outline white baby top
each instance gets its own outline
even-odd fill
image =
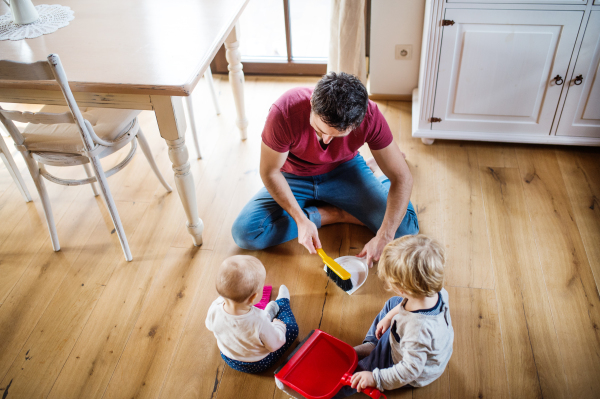
[[[262,359],[285,344],[286,340],[286,327],[284,323],[278,320],[270,321],[268,314],[264,310],[254,307],[245,315],[230,315],[224,309],[225,300],[220,296],[210,306],[205,323],[207,328],[215,335],[219,349],[226,356],[232,359],[245,362],[255,362]]]

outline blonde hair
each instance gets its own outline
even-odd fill
[[[443,288],[444,277],[445,251],[439,242],[422,234],[414,236],[405,236],[388,243],[383,250],[378,267],[378,275],[390,289],[397,288],[411,295],[418,296],[433,296]]]
[[[260,260],[252,256],[246,255],[237,255],[226,258],[220,266],[216,281],[216,289],[220,296],[231,300],[238,303],[242,303],[258,290],[265,282],[266,272],[264,267]]]

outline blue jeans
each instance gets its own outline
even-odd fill
[[[395,325],[390,326],[380,339],[376,339],[376,333],[377,325],[387,314],[390,311],[401,303],[404,298],[396,296],[389,299],[374,320],[363,342],[364,343],[372,342],[375,346],[370,355],[359,361],[355,372],[364,371],[373,371],[375,368],[382,369],[388,368],[394,365],[391,352],[390,339],[390,334],[394,334],[397,341],[401,341],[395,330]],[[358,391],[348,386],[344,386],[332,399],[340,399],[352,395]]]
[[[286,325],[286,341],[282,347],[275,351],[270,353],[264,358],[255,362],[245,362],[232,359],[221,353],[222,358],[224,359],[225,363],[235,370],[247,373],[260,373],[272,367],[275,363],[285,352],[297,338],[299,332],[297,323],[290,307],[289,299],[285,298],[277,299],[276,301],[279,307],[279,312],[276,317]]]
[[[318,205],[326,203],[342,209],[358,219],[374,233],[380,228],[385,214],[390,183],[389,178],[376,178],[361,155],[357,154],[354,158],[340,165],[332,171],[325,174],[313,176],[298,176],[287,173],[283,173],[299,205],[310,220],[319,228],[321,227],[321,217],[317,209]],[[297,225],[291,217],[272,197],[264,186],[244,207],[232,226],[233,239],[240,248],[252,250],[261,250],[297,238],[298,234]],[[410,201],[405,215],[394,237],[417,234],[419,230],[417,216]]]

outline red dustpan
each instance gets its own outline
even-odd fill
[[[318,329],[312,331],[306,339],[296,349],[288,359],[275,373],[275,377],[285,385],[308,399],[330,399],[345,385],[351,385],[350,380],[358,362],[357,355],[353,347],[338,339]],[[373,388],[367,388],[362,392],[374,399],[387,398],[381,392]]]

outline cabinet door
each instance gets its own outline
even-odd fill
[[[589,19],[573,74],[568,84],[568,92],[556,135],[600,137],[600,11],[592,11]],[[582,76],[582,80],[576,80],[578,76]]]
[[[558,75],[564,80],[583,15],[582,11],[491,10],[464,9],[447,9],[444,19],[454,21],[454,25],[444,27],[441,48],[436,94],[433,117],[442,119],[440,123],[432,123],[432,130],[447,130],[489,133],[506,133],[549,134],[564,83],[552,79]]]
[[[583,5],[587,4],[588,0],[447,0],[448,3],[465,3],[496,4],[534,4],[576,4]]]

